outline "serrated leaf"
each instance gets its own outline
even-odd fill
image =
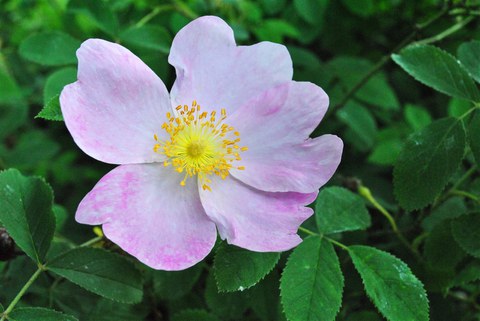
[[[12,311],[9,315],[8,320],[15,321],[33,321],[31,320],[40,321],[78,321],[78,319],[74,317],[54,310],[43,308],[31,307],[26,308],[19,308]]]
[[[101,249],[93,248],[76,248],[54,259],[47,264],[49,270],[92,292],[110,299],[126,303],[136,303],[141,301],[143,293],[143,287],[140,273],[130,261],[116,254]]]
[[[220,321],[220,319],[214,315],[204,310],[186,310],[178,313],[173,316],[171,320],[174,321]]]
[[[466,252],[475,257],[480,258],[480,213],[470,213],[472,214],[464,215],[452,221],[452,232],[454,237],[457,242]]]
[[[319,193],[315,205],[315,214],[318,230],[324,234],[329,234],[347,231],[360,230],[368,228],[371,223],[371,219],[363,199],[357,195],[344,188],[338,187],[329,187],[324,189]]]
[[[455,172],[464,156],[465,146],[465,130],[461,121],[453,118],[445,118],[432,123],[424,129],[413,134],[408,138],[398,158],[394,167],[394,188],[395,194],[402,207],[408,210],[412,210],[422,208],[430,204],[443,189],[448,182],[452,174]]]
[[[43,93],[44,105],[47,105],[53,97],[58,96],[61,92],[64,86],[71,83],[75,82],[77,79],[77,70],[71,67],[67,67],[56,71],[49,76],[46,81]]]
[[[57,31],[48,31],[34,34],[26,38],[20,45],[19,52],[22,57],[28,60],[42,65],[53,66],[71,64],[77,64],[76,51],[80,46],[80,41],[63,32]]]
[[[355,267],[359,273],[363,281],[367,294],[378,309],[388,320],[395,321],[429,321],[429,313],[428,300],[423,285],[413,274],[408,266],[399,259],[388,253],[368,246],[351,246],[349,253]]]
[[[53,192],[49,185],[42,179],[38,177],[26,177],[14,168],[0,172],[0,221],[4,226],[20,248],[32,259],[38,263],[42,263],[49,248],[55,229],[55,218],[52,210],[53,200]]]
[[[59,99],[59,95],[53,96],[50,100],[37,115],[35,118],[42,118],[47,120],[56,121],[63,121],[63,116],[61,110],[60,102]]]
[[[480,110],[476,110],[473,117],[470,122],[468,128],[468,132],[470,147],[471,149],[477,164],[480,168]]]
[[[117,35],[119,28],[119,22],[117,16],[113,12],[109,6],[107,2],[96,0],[72,0],[68,2],[68,11],[85,15],[91,19],[100,29],[107,33],[111,35]]]
[[[376,5],[374,1],[375,0],[365,0],[361,1],[353,0],[342,0],[343,5],[347,7],[351,12],[359,16],[364,17],[368,17],[375,13]]]
[[[222,243],[216,252],[214,263],[214,270],[218,288],[221,291],[242,291],[254,285],[264,278],[275,266],[280,258],[280,253],[271,252],[263,253],[250,251],[237,247]]]
[[[412,45],[402,50],[399,54],[392,55],[392,59],[413,77],[424,84],[433,88],[443,93],[455,97],[475,101],[480,101],[480,94],[474,82],[463,66],[450,54],[436,47],[429,45]]]
[[[281,279],[281,300],[287,319],[293,321],[297,320],[308,321],[318,320],[327,321],[334,320],[340,308],[342,300],[342,294],[344,283],[343,275],[341,271],[338,258],[332,245],[327,241],[318,236],[312,236],[304,240],[292,253],[289,258]]]
[[[469,74],[478,82],[480,82],[480,41],[474,40],[467,43],[461,44],[458,49],[458,57],[461,62],[465,67]]]
[[[200,263],[188,269],[181,271],[152,271],[153,284],[155,293],[162,299],[173,300],[177,299],[187,294],[193,287],[199,278],[204,266]]]
[[[280,280],[279,273],[275,269],[270,273],[260,282],[248,291],[248,303],[257,316],[263,321],[276,321],[283,320],[280,303],[279,278]]]
[[[125,43],[145,48],[156,50],[163,53],[168,54],[171,46],[172,38],[168,31],[164,28],[160,26],[149,26],[145,25],[140,27],[132,27],[126,30],[120,34],[120,39],[122,39]]]

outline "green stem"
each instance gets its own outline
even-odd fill
[[[464,196],[462,197],[468,198],[475,201],[480,203],[480,198],[477,196],[471,193],[465,191],[457,190],[452,190],[450,193],[450,194],[460,196]]]
[[[303,232],[309,235],[319,235],[319,234],[312,231],[301,226],[298,229],[298,230]]]
[[[450,195],[452,195],[452,192],[456,190],[472,175],[477,171],[477,167],[478,166],[474,165],[451,187],[447,192],[443,194],[443,196],[437,198],[437,200],[433,203],[432,208],[436,207]]]
[[[418,252],[409,242],[404,236],[398,228],[395,220],[391,214],[374,198],[369,188],[361,185],[358,189],[358,193],[363,197],[383,215],[386,217],[390,224],[393,231],[397,236],[400,241],[405,245],[405,247],[409,249],[416,258],[420,260],[422,258]]]
[[[323,235],[324,239],[325,239],[329,241],[331,243],[338,246],[339,247],[347,251],[351,250],[347,247],[349,246],[344,245],[344,244],[337,241],[331,238],[324,236]]]
[[[156,16],[162,12],[175,9],[176,8],[172,5],[162,5],[155,7],[151,12],[146,15],[135,24],[135,27],[140,27],[144,25],[154,18]]]
[[[333,239],[323,235],[312,231],[306,228],[300,226],[298,229],[298,230],[303,232],[309,235],[322,237],[331,243],[338,246],[343,249],[348,251],[349,250],[348,246],[345,245]]]
[[[85,242],[78,246],[81,247],[85,247],[93,245],[99,242],[103,239],[103,236],[98,236],[94,238]]]
[[[432,37],[424,39],[420,41],[414,42],[417,44],[429,44],[440,41],[456,32],[457,32],[467,25],[469,23],[475,19],[476,18],[471,16],[461,21],[440,33]]]
[[[7,308],[6,309],[1,315],[1,317],[0,321],[3,321],[7,319],[8,315],[14,308],[19,301],[29,288],[39,276],[45,269],[45,267],[41,265],[40,264],[37,270],[30,278],[27,282],[18,293]]]
[[[370,79],[373,76],[387,64],[390,60],[391,55],[395,53],[410,43],[416,36],[420,31],[426,28],[441,18],[448,13],[449,8],[446,7],[436,15],[424,23],[418,24],[415,26],[415,30],[406,37],[390,52],[382,57],[351,89],[347,92],[339,103],[331,107],[328,111],[326,117],[330,116],[334,111],[341,108],[354,96],[356,92],[364,86]]]

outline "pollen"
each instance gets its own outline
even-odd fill
[[[187,179],[198,175],[200,185],[205,190],[211,191],[209,184],[211,175],[216,175],[224,179],[229,176],[230,169],[245,170],[244,166],[237,165],[241,158],[241,153],[249,149],[245,146],[240,146],[240,133],[231,126],[224,123],[227,118],[226,109],[221,109],[219,115],[215,110],[209,113],[202,111],[200,105],[194,100],[191,106],[183,105],[176,106],[174,113],[167,113],[167,120],[161,127],[169,134],[169,139],[162,141],[154,134],[155,143],[153,148],[154,152],[165,155],[168,159],[162,164],[166,167],[171,166],[176,171],[184,175],[180,185],[185,186]]]

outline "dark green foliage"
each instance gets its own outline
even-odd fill
[[[359,196],[343,188],[337,187],[330,187],[322,190],[317,198],[315,206],[316,218],[317,226],[319,231],[326,234],[365,229],[370,226],[370,216],[364,204],[364,200]]]
[[[465,149],[465,131],[462,121],[452,118],[445,118],[434,122],[422,130],[411,135],[406,142],[398,158],[394,168],[394,174],[395,194],[401,205],[408,210],[413,210],[425,207],[433,201],[443,189],[448,182],[451,176],[457,170],[464,155]]]
[[[16,243],[29,257],[37,263],[42,264],[51,242],[55,228],[55,218],[52,210],[53,200],[53,193],[50,186],[42,179],[38,177],[25,177],[21,173],[14,169],[0,172],[0,221],[5,227]]]
[[[190,0],[161,1],[145,0],[60,0],[38,1],[3,0],[0,11],[0,231],[16,244],[0,248],[0,286],[0,320],[172,321],[330,321],[471,321],[480,319],[478,296],[480,292],[479,234],[480,164],[480,80],[479,1],[403,0],[256,0],[228,1]],[[238,45],[250,45],[263,41],[279,42],[287,47],[293,60],[294,80],[312,82],[322,87],[329,96],[329,110],[311,138],[332,132],[345,142],[341,166],[312,206],[315,215],[302,224],[298,234],[306,241],[284,253],[257,253],[220,242],[206,259],[185,271],[158,271],[145,266],[104,238],[84,247],[78,245],[96,236],[91,227],[78,224],[74,218],[79,201],[111,167],[86,156],[75,144],[64,125],[59,99],[63,87],[77,80],[76,50],[85,39],[98,38],[121,44],[141,58],[170,89],[177,76],[167,60],[173,38],[180,29],[196,17],[205,15],[218,15],[232,27]],[[358,195],[359,185],[371,191],[372,197]],[[17,303],[14,299],[26,284],[25,292]],[[309,113],[299,113],[293,117],[309,117]]]
[[[217,284],[220,291],[242,291],[254,285],[264,278],[275,266],[280,258],[280,253],[259,253],[246,250],[233,246],[229,246],[224,242],[218,249],[215,255],[214,267]]]
[[[286,315],[289,320],[303,320],[307,321],[320,320],[335,320],[335,317],[338,312],[341,305],[344,280],[340,267],[338,258],[331,244],[327,241],[318,236],[312,236],[305,240],[302,244],[297,247],[291,255],[284,270],[281,281],[281,289],[282,303]]]
[[[408,266],[403,262],[390,254],[371,247],[363,246],[351,246],[349,253],[357,270],[361,276],[365,287],[366,292],[380,312],[389,320],[396,321],[425,321],[429,320],[428,301],[423,285],[413,274]]]
[[[49,270],[90,291],[116,301],[127,303],[138,303],[142,298],[142,280],[139,272],[132,263],[116,254],[101,249],[89,248],[79,248],[70,251],[54,259],[47,265]]]

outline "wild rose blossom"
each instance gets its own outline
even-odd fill
[[[66,125],[78,146],[86,153],[99,161],[120,165],[104,176],[81,202],[76,213],[76,220],[80,223],[103,226],[105,236],[144,263],[156,269],[181,270],[196,264],[210,252],[216,240],[217,232],[231,244],[254,251],[264,252],[289,250],[301,242],[296,229],[314,212],[307,206],[315,199],[319,188],[329,180],[340,162],[343,144],[337,136],[327,134],[311,140],[309,136],[325,114],[329,98],[322,89],[312,83],[292,81],[293,70],[290,55],[284,46],[265,41],[251,46],[237,46],[231,29],[221,18],[206,16],[195,20],[183,28],[174,38],[168,60],[176,69],[177,78],[169,94],[163,82],[139,58],[120,45],[97,39],[86,40],[78,50],[78,81],[65,87],[59,98]]]

